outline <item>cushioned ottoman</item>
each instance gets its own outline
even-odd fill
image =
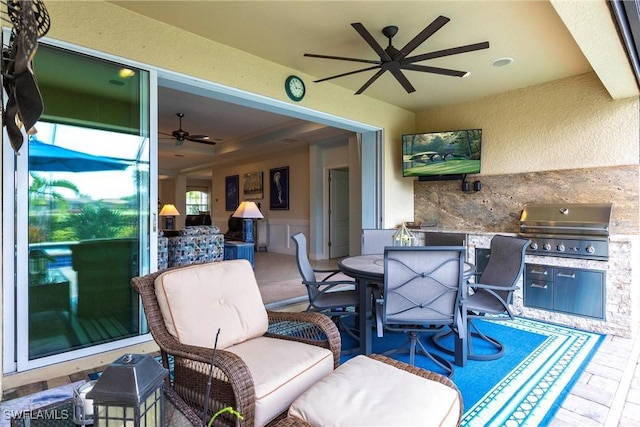
[[[279,421],[276,426],[408,426],[412,425],[429,426],[458,426],[462,415],[462,399],[459,391],[452,381],[441,375],[378,355],[358,356],[346,362],[329,375],[314,385],[294,401],[289,409],[287,418]]]

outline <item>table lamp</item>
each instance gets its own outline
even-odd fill
[[[236,218],[243,218],[244,220],[243,241],[250,243],[254,243],[253,232],[253,219],[259,219],[264,218],[262,214],[257,206],[255,202],[247,201],[243,201],[236,210],[232,216]]]
[[[159,213],[159,216],[163,216],[167,218],[165,218],[165,228],[169,230],[174,230],[174,217],[180,215],[180,213],[173,204],[165,204]]]

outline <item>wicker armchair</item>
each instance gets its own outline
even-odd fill
[[[156,293],[156,280],[162,273],[198,268],[204,265],[226,267],[227,263],[246,263],[246,267],[253,273],[249,263],[244,260],[233,260],[183,267],[173,268],[132,279],[132,285],[141,295],[145,314],[151,334],[160,348],[163,365],[169,370],[169,356],[173,357],[173,373],[172,386],[176,392],[199,416],[203,415],[208,378],[211,371],[213,352],[212,348],[181,343],[168,329]],[[275,421],[285,416],[290,402],[273,418],[265,419],[264,406],[260,408],[261,414],[256,420],[256,390],[252,373],[249,366],[253,362],[247,362],[230,348],[222,348],[219,344],[215,356],[207,419],[220,409],[229,405],[243,415],[243,420],[221,416],[216,420],[228,425],[252,426]],[[333,370],[339,365],[340,349],[340,336],[335,324],[326,316],[319,313],[305,313],[271,312],[265,310],[268,320],[268,330],[262,337],[274,338],[290,341],[294,341],[328,349],[332,355]],[[238,280],[234,280],[223,287],[239,287]],[[271,381],[277,374],[275,370],[264,375]],[[252,355],[256,358],[266,357],[254,351]],[[207,275],[201,274],[208,281],[212,275],[206,270]],[[188,281],[182,284],[188,293]],[[191,316],[201,316],[201,313],[193,312]],[[299,383],[299,387],[309,387]],[[199,317],[195,321],[203,322]],[[256,284],[255,292],[259,292]],[[214,310],[214,302],[210,310]],[[243,298],[247,296],[244,290]]]

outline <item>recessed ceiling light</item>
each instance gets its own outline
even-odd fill
[[[119,70],[119,76],[122,78],[129,78],[134,76],[135,75],[135,71],[132,70],[127,68],[123,68]]]
[[[503,58],[501,58],[494,61],[493,61],[492,65],[495,67],[502,67],[508,65],[509,65],[515,61],[511,58],[507,57]]]

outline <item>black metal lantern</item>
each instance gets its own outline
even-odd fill
[[[93,400],[94,409],[93,414],[95,427],[109,427],[113,426],[124,427],[154,427],[163,425],[164,407],[163,383],[169,371],[164,368],[150,355],[126,354],[107,367],[86,397]]]

